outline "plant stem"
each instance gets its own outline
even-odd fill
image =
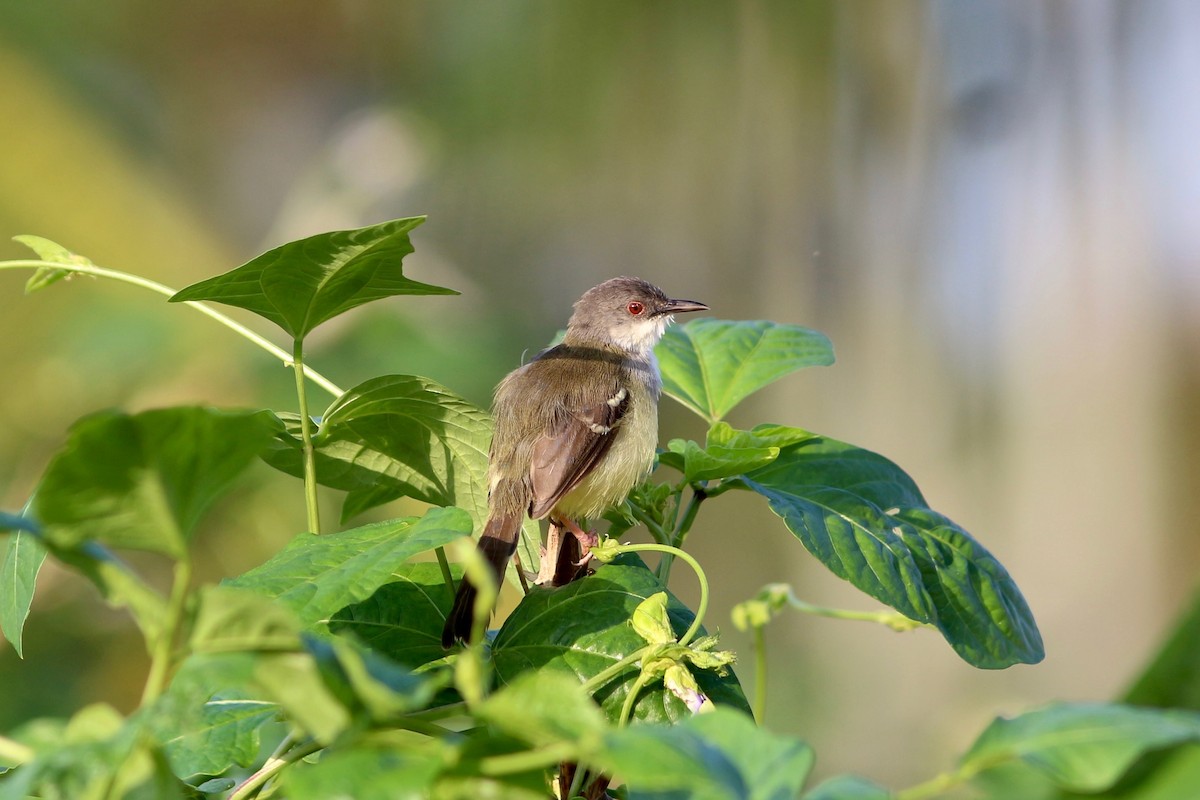
[[[316,480],[315,453],[312,440],[312,422],[309,412],[304,380],[303,349],[303,342],[301,338],[295,338],[293,346],[293,356],[292,360],[295,371],[303,447],[304,473],[304,484],[309,532],[317,534],[321,533]]]
[[[915,786],[896,792],[893,796],[894,800],[925,800],[925,798],[935,798],[941,796],[948,790],[968,781],[973,774],[969,774],[959,771],[947,773],[942,773],[929,780]]]
[[[643,524],[648,530],[657,543],[667,545],[670,543],[668,537],[659,525],[647,515],[642,510],[631,504],[631,513],[637,521]]]
[[[321,749],[322,745],[315,742],[309,742],[303,745],[298,746],[277,757],[269,758],[263,766],[249,777],[230,794],[227,800],[246,800],[254,795],[259,788],[285,767]]]
[[[186,555],[175,563],[172,587],[161,630],[152,646],[151,664],[142,695],[141,706],[145,707],[157,699],[165,688],[172,665],[172,656],[185,602],[187,597],[191,574],[190,561]]]
[[[591,694],[641,659],[650,646],[639,649],[593,676],[583,684],[584,691]]]
[[[127,273],[96,266],[27,259],[19,260],[0,261],[0,269],[50,268],[111,279],[141,287],[168,297],[176,295],[176,290],[157,282]],[[287,366],[292,366],[292,360],[286,351],[222,313],[204,303],[196,301],[184,301],[183,304],[191,307],[224,325],[279,359]],[[335,397],[341,396],[345,391],[315,370],[306,367],[303,374]]]
[[[680,644],[686,645],[698,632],[707,609],[709,597],[709,587],[707,579],[703,570],[698,563],[691,555],[680,549],[666,545],[652,544],[633,544],[620,546],[617,552],[643,552],[647,551],[660,552],[672,555],[687,562],[693,569],[700,585],[700,597],[695,617],[691,626],[679,640]]]
[[[766,707],[767,685],[767,665],[765,649],[765,630],[763,626],[756,626],[754,630],[755,666],[755,698],[753,711],[755,719],[761,727],[764,723]]]
[[[838,619],[873,622],[885,625],[894,629],[905,631],[920,627],[925,624],[911,619],[895,611],[859,611],[831,608],[815,605],[799,599],[790,594],[787,601],[789,607],[801,612],[819,616]]]
[[[678,522],[675,532],[667,543],[677,548],[682,548],[684,541],[696,518],[700,505],[708,496],[703,485],[693,483],[691,496],[683,515],[682,520]],[[668,583],[674,556],[668,553],[663,556],[658,568],[658,577],[664,584]],[[678,514],[678,505],[676,510]]]
[[[618,727],[625,727],[627,724],[637,697],[640,692],[648,682],[650,677],[644,672],[639,674],[630,688],[622,706],[618,722]]]
[[[32,749],[21,743],[6,737],[0,735],[0,761],[14,766],[33,760],[35,753]]]
[[[438,546],[435,550],[436,557],[441,571],[444,582],[447,587],[452,594],[456,591],[455,583],[450,570],[450,566],[445,552],[444,547]]]

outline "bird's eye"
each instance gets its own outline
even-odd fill
[[[641,315],[644,311],[644,304],[638,301],[630,301],[627,306],[627,310],[629,314],[634,316]]]

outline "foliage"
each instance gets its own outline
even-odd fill
[[[427,378],[388,374],[343,392],[303,363],[303,340],[315,327],[363,303],[391,296],[455,293],[405,277],[402,267],[418,217],[291,242],[173,296],[234,327],[208,300],[239,306],[277,323],[292,340],[299,413],[188,407],[94,414],[76,423],[25,509],[0,516],[7,540],[0,570],[0,626],[18,653],[39,570],[48,555],[93,583],[108,603],[128,610],[152,657],[141,706],[126,717],[105,704],[82,708],[70,720],[34,719],[0,739],[0,798],[385,797],[600,797],[612,782],[629,798],[776,798],[801,796],[815,757],[806,743],[756,726],[767,708],[763,646],[766,625],[784,609],[881,622],[897,630],[935,628],[964,662],[987,670],[1039,662],[1044,652],[1036,623],[1012,577],[980,541],[930,506],[905,471],[874,452],[783,424],[736,430],[723,419],[742,398],[803,367],[833,363],[832,346],[822,334],[793,325],[701,319],[670,330],[658,349],[666,393],[709,423],[705,443],[673,438],[660,453],[657,473],[608,515],[610,536],[594,549],[595,573],[560,588],[532,587],[487,642],[445,653],[438,635],[461,571],[443,553],[479,527],[486,513],[487,413]],[[931,797],[965,782],[995,793],[1018,782],[1039,792],[1128,790],[1152,754],[1185,752],[1200,739],[1200,713],[1116,705],[1057,704],[991,723],[950,772],[895,794],[862,778],[844,775],[808,789],[805,799]],[[736,657],[705,631],[708,577],[684,546],[703,504],[731,489],[761,495],[789,532],[828,569],[891,609],[869,613],[817,608],[776,583],[736,608],[734,622],[756,635],[754,716],[733,669]],[[190,566],[202,515],[256,458],[302,480],[309,527],[264,564],[211,586],[193,582]],[[35,269],[28,291],[42,290],[75,271],[166,289],[99,266],[43,238],[19,237],[40,258],[0,265]],[[345,492],[342,520],[403,496],[429,505],[424,514],[321,533],[316,485]],[[120,550],[153,552],[172,565],[170,591],[121,561]],[[666,582],[677,560],[692,569],[702,592],[693,611],[668,592]],[[318,418],[308,411],[307,380],[332,390],[336,399]],[[529,525],[521,554],[526,566],[536,566],[537,528]],[[654,543],[620,545],[615,537],[643,524]],[[469,548],[461,548],[466,571],[477,569]],[[646,551],[660,556],[653,570],[639,556]],[[1178,657],[1157,669],[1178,673]]]

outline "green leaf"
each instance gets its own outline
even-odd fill
[[[319,638],[306,636],[306,647],[318,663],[327,686],[355,713],[365,713],[370,719],[380,722],[425,707],[432,698],[437,687],[435,682],[424,676],[418,676],[387,658],[371,651],[353,639],[342,637]]]
[[[220,775],[235,765],[247,767],[253,764],[260,751],[260,731],[263,725],[277,717],[279,709],[275,704],[264,700],[233,696],[217,696],[202,704],[195,722],[162,742],[174,773],[181,776],[206,775]]]
[[[1150,752],[1183,744],[1200,742],[1200,712],[1150,709],[1119,705],[1087,704],[1054,704],[1010,719],[998,718],[988,726],[961,760],[960,771],[970,774],[1019,759],[1051,778],[1060,787],[1075,792],[1098,792],[1109,788],[1140,758]]]
[[[198,608],[189,639],[189,648],[195,654],[210,654],[246,652],[291,652],[301,649],[301,625],[295,614],[285,606],[253,591],[228,585],[203,587],[199,592]]]
[[[861,777],[853,775],[840,775],[824,781],[802,796],[801,800],[891,800],[892,794],[886,789],[873,782]]]
[[[598,569],[595,574],[556,589],[534,587],[505,621],[494,640],[492,650],[495,673],[500,683],[509,683],[528,670],[539,670],[539,675],[556,669],[574,675],[581,683],[647,644],[628,622],[640,602],[666,589],[638,558],[626,555]],[[685,706],[661,685],[650,685],[639,694],[633,713],[636,718],[649,721],[676,721],[691,715]],[[736,677],[704,670],[695,674],[702,691],[715,703],[749,711]],[[617,720],[625,697],[639,669],[633,665],[598,690],[594,696],[610,719]],[[669,597],[668,611],[676,637],[685,633],[694,615],[675,598]]]
[[[53,241],[35,235],[19,235],[13,237],[13,240],[25,245],[35,252],[41,260],[45,261],[83,266],[93,266],[93,262],[82,256],[75,254]],[[55,283],[71,275],[71,270],[52,267],[41,267],[28,280],[25,286],[25,294],[31,294]]]
[[[125,721],[112,707],[97,704],[83,708],[61,729],[61,735],[53,739],[43,738],[34,746],[36,757],[0,781],[0,800],[23,800],[29,796],[78,800],[106,800],[118,798],[122,800],[172,800],[185,797],[186,788],[171,772],[162,754],[145,743],[140,723],[136,720]]]
[[[172,302],[211,300],[247,309],[276,323],[294,339],[303,339],[310,331],[322,323],[360,305],[395,295],[454,295],[456,291],[411,280],[403,275],[402,259],[414,250],[407,234],[425,220],[423,216],[390,221],[359,229],[323,233],[276,247],[229,272],[189,286],[170,298]]]
[[[805,547],[835,574],[913,620],[934,624],[964,661],[981,668],[1003,668],[1018,663],[1036,663],[1045,656],[1035,621],[1017,586],[999,562],[963,529],[928,507],[912,479],[889,460],[866,450],[819,436],[784,447],[774,463],[735,479],[734,483],[763,495]]]
[[[104,412],[84,418],[73,426],[64,449],[52,460],[33,501],[33,515],[43,526],[46,538],[53,545],[70,548],[90,539],[115,547],[152,551],[179,558],[185,554],[186,544],[204,510],[261,451],[279,428],[279,422],[268,412],[235,412],[196,407],[176,407],[131,414]]]
[[[771,383],[803,367],[830,365],[834,360],[832,345],[826,335],[803,327],[764,321],[730,321],[702,317],[669,329],[656,349],[662,375],[664,392],[712,423],[721,419],[744,398]]]
[[[107,550],[94,542],[86,542],[76,547],[59,547],[49,544],[49,549],[56,558],[77,570],[94,584],[109,605],[129,610],[148,645],[158,639],[164,623],[166,607],[165,599],[149,586],[123,562]]]
[[[424,800],[431,796],[431,790],[443,761],[438,755],[440,748],[429,746],[416,753],[410,748],[361,745],[352,749],[326,753],[315,763],[300,763],[283,771],[281,783],[285,795],[292,800],[329,800],[333,798],[353,798],[357,800]]]
[[[470,533],[470,517],[459,508],[433,508],[420,518],[413,517],[377,523],[335,533],[321,535],[302,533],[266,563],[230,581],[226,585],[248,589],[279,600],[296,614],[306,626],[328,621],[340,609],[368,598],[381,586],[391,581],[395,572],[410,558]]]
[[[318,483],[348,492],[342,511],[343,520],[400,497],[409,497],[434,505],[455,505],[468,511],[476,529],[481,529],[487,515],[487,469],[492,426],[490,415],[432,380],[408,375],[389,375],[371,379],[347,391],[326,410],[314,441]],[[296,436],[282,436],[265,459],[273,466],[298,477],[303,474],[301,442]],[[527,569],[537,569],[540,538],[537,522],[526,521],[520,558]]]
[[[0,626],[6,638],[13,646],[18,656],[22,657],[22,632],[32,604],[37,576],[46,556],[46,548],[35,534],[18,528],[9,536],[3,559],[0,563]]]
[[[251,767],[260,756],[262,729],[280,718],[280,709],[253,679],[261,654],[252,652],[222,652],[218,654],[192,654],[183,661],[165,693],[152,705],[138,711],[159,746],[163,748],[174,772],[181,777],[223,774],[234,766]],[[257,597],[259,603],[268,602]]]
[[[779,447],[739,447],[733,448],[721,445],[711,445],[705,448],[690,440],[673,439],[668,444],[668,451],[660,455],[659,461],[682,472],[688,482],[714,480],[739,475],[767,465],[779,455]]]
[[[309,652],[268,654],[258,657],[255,663],[254,683],[282,708],[288,719],[303,731],[323,745],[328,745],[351,726],[353,718],[342,697],[334,693],[326,684],[321,667]]]
[[[367,599],[340,609],[328,624],[331,631],[338,634],[349,633],[374,651],[411,668],[444,658],[446,653],[441,644],[441,633],[453,596],[452,590],[445,585],[439,566],[435,563],[407,563],[395,570],[392,581],[380,587]],[[456,579],[461,578],[461,567],[452,564],[452,573]]]
[[[477,717],[509,735],[538,747],[543,747],[565,742],[579,744],[579,758],[594,755],[608,726],[599,708],[583,690],[580,681],[575,677],[557,672],[526,672],[490,696],[475,712]]]
[[[1200,592],[1197,592],[1186,611],[1176,623],[1168,638],[1121,700],[1130,704],[1182,708],[1200,711],[1200,671],[1195,666],[1200,663]]]
[[[731,798],[750,800],[768,800],[796,797],[814,763],[811,748],[798,739],[774,735],[760,728],[747,715],[728,709],[718,709],[711,713],[698,714],[674,726],[642,725],[611,731],[606,737],[602,765],[625,778],[631,800],[665,800],[684,796],[701,800],[724,800]]]

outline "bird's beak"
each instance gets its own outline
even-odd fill
[[[657,313],[661,315],[697,311],[701,311],[710,310],[706,304],[697,301],[677,299],[670,299],[658,309]]]

